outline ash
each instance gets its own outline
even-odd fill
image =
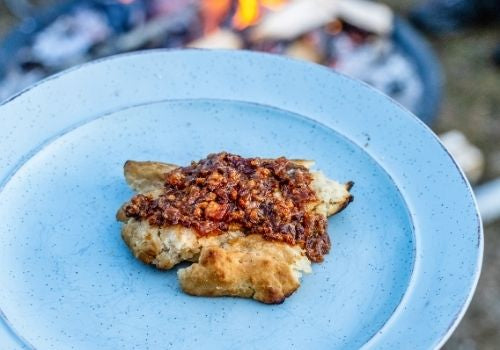
[[[336,52],[336,61],[332,68],[347,75],[361,80],[390,96],[397,101],[410,110],[414,110],[423,93],[423,87],[422,82],[417,73],[416,68],[409,57],[407,57],[389,40],[385,38],[377,39],[373,41],[363,43],[358,45],[351,39],[349,35],[342,33],[337,39],[332,41],[333,50]]]

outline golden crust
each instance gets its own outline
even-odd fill
[[[165,228],[152,227],[147,221],[139,221],[132,218],[122,226],[122,238],[131,250],[135,257],[147,264],[152,264],[161,269],[170,269],[177,264],[183,261],[195,261],[201,249],[197,236],[193,230],[185,228],[181,226],[173,226]]]
[[[234,296],[252,298],[265,303],[282,303],[285,298],[293,293],[300,285],[299,279],[303,272],[310,272],[310,262],[299,247],[265,240],[259,235],[251,235],[235,238],[222,245],[209,245],[202,248],[198,262],[186,268],[178,270],[178,276],[182,289],[188,294],[200,296]]]
[[[349,191],[353,185],[352,181],[345,184],[341,184],[328,178],[321,172],[311,172],[313,176],[313,180],[311,185],[317,196],[319,201],[317,205],[313,208],[316,212],[324,215],[327,217],[336,214],[346,207],[353,199],[353,198]]]
[[[161,269],[169,269],[183,261],[196,262],[189,267],[178,271],[178,276],[183,290],[191,295],[220,296],[226,295],[252,298],[265,303],[280,303],[300,286],[300,278],[303,272],[310,272],[310,262],[301,248],[278,242],[264,240],[260,235],[251,235],[245,236],[242,232],[235,230],[222,235],[210,237],[198,237],[192,229],[176,226],[161,228],[152,226],[145,220],[140,221],[126,216],[122,206],[117,213],[117,219],[123,222],[122,237],[136,258],[148,264],[152,264]],[[126,161],[124,168],[124,173],[128,184],[138,193],[147,193],[154,197],[161,193],[164,181],[164,174],[179,166],[157,162],[144,162]],[[352,183],[341,184],[329,179],[320,172],[311,172],[313,176],[312,186],[319,200],[308,209],[327,216],[332,215],[346,207],[352,198],[349,192]],[[304,160],[293,161],[308,168],[315,162]]]
[[[164,174],[177,168],[178,166],[166,163],[146,161],[134,161],[128,160],[124,165],[124,175],[127,182],[132,189],[140,193],[148,192],[163,187],[164,180]]]

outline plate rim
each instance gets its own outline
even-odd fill
[[[478,237],[476,265],[473,278],[465,300],[446,330],[435,345],[435,348],[439,348],[446,342],[458,325],[465,313],[471,301],[477,286],[481,271],[484,246],[484,236],[482,222],[479,213],[477,203],[470,184],[452,156],[439,139],[429,127],[400,104],[365,83],[333,71],[326,67],[277,55],[244,51],[185,49],[180,50],[174,49],[154,49],[127,53],[103,58],[72,67],[66,70],[46,78],[10,97],[0,103],[0,109],[28,93],[39,86],[44,85],[51,81],[70,74],[102,63],[125,58],[156,54],[186,53],[207,55],[218,54],[233,56],[241,55],[245,56],[263,56],[267,59],[279,60],[285,63],[291,62],[296,65],[302,65],[309,69],[322,70],[328,74],[340,76],[344,79],[363,86],[378,96],[387,99],[389,103],[398,107],[404,115],[411,118],[430,135],[431,135],[452,162],[465,185],[475,210],[477,225],[477,233]],[[8,171],[6,176],[0,177],[0,191],[14,174],[34,155],[42,148],[53,141],[55,137],[51,136],[42,144],[32,150],[34,153],[25,158]],[[240,102],[247,102],[264,105],[268,107],[280,109],[309,118],[314,121],[322,124],[324,123],[311,116],[302,115],[298,112],[272,105],[265,105],[264,103],[241,100]],[[369,347],[380,332],[384,329],[396,310],[395,309],[386,322],[362,347]],[[63,134],[91,120],[87,120],[82,123],[72,124]],[[11,327],[7,327],[27,345],[31,345]],[[8,318],[0,310],[0,318],[8,324]],[[355,144],[359,146],[356,142],[342,133],[332,129]],[[396,309],[400,306],[402,302],[407,296],[406,290],[402,299]],[[113,109],[100,115],[104,115],[117,110]],[[390,172],[382,167],[387,174],[392,177]],[[145,103],[162,102],[160,101],[149,101]],[[231,98],[227,101],[236,101]],[[167,98],[163,100],[173,100]],[[324,125],[328,128],[332,126]],[[413,272],[410,281],[413,277]]]

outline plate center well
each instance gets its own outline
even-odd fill
[[[414,241],[411,222],[404,201],[391,179],[371,157],[341,135],[311,120],[277,109],[248,103],[199,100],[142,105],[107,115],[74,129],[47,145],[18,170],[0,193],[0,296],[0,307],[17,333],[39,349],[60,348],[161,348],[191,349],[198,345],[207,348],[239,348],[249,345],[256,348],[355,348],[361,346],[385,323],[399,303],[408,285],[414,260]],[[117,208],[132,195],[122,176],[122,165],[127,159],[164,161],[181,165],[223,150],[247,156],[306,158],[316,160],[316,168],[342,183],[353,179],[355,200],[345,211],[329,219],[329,233],[332,240],[332,250],[323,264],[314,265],[312,274],[304,276],[299,290],[283,304],[270,306],[249,300],[230,298],[194,298],[180,292],[174,271],[158,271],[134,259],[120,238],[120,226],[114,218]]]

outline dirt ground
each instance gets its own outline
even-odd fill
[[[434,130],[440,132],[455,129],[462,131],[474,144],[478,145],[485,154],[487,162],[486,171],[482,181],[500,177],[500,69],[493,65],[490,58],[492,50],[500,41],[500,25],[491,25],[481,28],[468,30],[442,38],[429,38],[442,63],[446,76],[445,94],[442,109]],[[500,349],[500,221],[485,226],[485,250],[483,270],[476,293],[469,309],[463,320],[444,348],[451,350]],[[8,15],[0,0],[0,35],[4,34],[15,22],[14,18]],[[402,15],[418,1],[407,0],[384,0]]]

